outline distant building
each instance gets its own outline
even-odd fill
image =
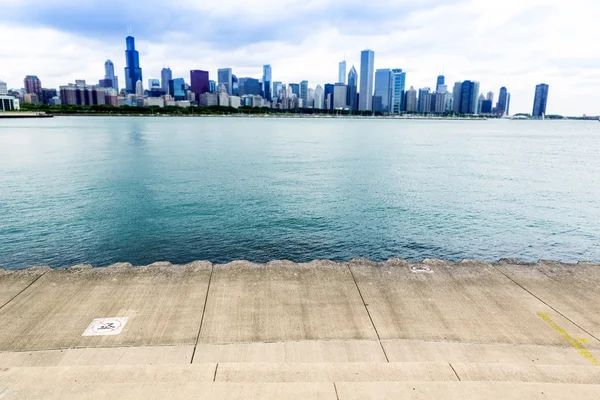
[[[62,104],[87,106],[94,105],[102,105],[106,104],[105,89],[97,86],[88,85],[82,80],[78,80],[75,84],[71,83],[65,86],[60,86],[60,96]]]
[[[42,104],[46,104],[49,105],[51,99],[58,96],[58,93],[56,89],[46,88],[42,88],[42,96],[40,100]]]
[[[213,106],[218,105],[218,94],[213,92],[207,92],[199,95],[199,105],[205,107]]]
[[[126,39],[126,49],[125,53],[126,57],[125,78],[126,84],[126,94],[136,94],[136,86],[138,81],[142,81],[142,70],[140,66],[139,56],[139,52],[135,48],[135,38],[129,35]]]
[[[411,113],[417,112],[418,106],[417,97],[417,93],[415,89],[411,85],[410,89],[405,92],[405,111]]]
[[[549,85],[543,83],[536,86],[533,111],[532,114],[533,117],[541,117],[545,116],[546,112],[548,96],[549,89]]]
[[[325,98],[324,104],[325,102],[324,108],[328,110],[329,110],[333,109],[333,105],[334,89],[335,85],[333,84],[325,84],[324,87],[324,100]]]
[[[221,106],[225,107],[229,106],[229,96],[227,92],[227,88],[223,85],[219,85],[219,89],[217,95],[218,95],[217,100],[218,105]]]
[[[150,90],[153,88],[161,88],[161,84],[159,79],[149,79],[148,82],[148,90]]]
[[[428,88],[425,88],[419,89],[418,101],[418,105],[417,110],[420,113],[427,113],[431,112],[431,89],[427,87]]]
[[[165,105],[165,103],[164,98],[154,98],[150,97],[152,98],[147,98],[146,101],[145,105],[149,107],[153,107],[151,106],[163,108]]]
[[[107,88],[114,88],[118,92],[119,85],[118,84],[118,78],[115,74],[114,63],[110,60],[106,60],[104,67],[105,67],[104,85],[101,84],[102,87]]]
[[[359,101],[359,110],[364,111],[371,111],[372,109],[373,84],[374,74],[374,52],[371,50],[365,50],[361,52],[360,88]]]
[[[212,80],[209,80],[209,92],[216,92],[217,86],[217,85],[216,81]]]
[[[300,85],[295,83],[291,83],[290,82],[289,87],[291,90],[292,94],[296,95],[296,97],[300,98]]]
[[[348,96],[347,103],[350,110],[355,111],[358,109],[358,74],[353,64],[348,74]]]
[[[36,94],[30,93],[26,93],[23,97],[24,103],[27,104],[37,105],[40,104],[40,100]]]
[[[497,104],[496,105],[496,114],[501,116],[509,114],[508,103],[508,99],[509,95],[506,87],[502,87],[500,90]]]
[[[262,93],[265,99],[271,102],[274,96],[273,93],[274,93],[273,89],[272,80],[272,70],[271,66],[267,64],[263,66],[262,90]],[[255,93],[258,94],[260,93]]]
[[[282,82],[276,81],[277,82],[273,82],[272,87],[273,90],[272,95],[272,99],[270,100],[273,100],[273,98],[278,98],[281,96],[282,92],[284,86]]]
[[[0,111],[13,111],[20,110],[20,104],[19,99],[16,98],[12,96],[4,95],[0,94]]]
[[[494,93],[490,91],[491,92],[488,92],[486,96],[486,100],[488,100],[492,102],[493,104],[494,98]]]
[[[347,109],[347,86],[342,83],[337,83],[334,85],[333,100],[333,109]]]
[[[391,112],[395,114],[401,114],[404,110],[404,97],[406,77],[406,73],[401,69],[392,69],[392,81],[393,85],[392,96],[392,101]]]
[[[445,112],[446,108],[446,93],[437,93],[437,92],[431,94],[431,106],[430,111],[433,113],[438,114],[442,114]]]
[[[199,96],[204,93],[209,92],[210,90],[209,72],[202,70],[190,70],[191,91],[195,94],[195,101],[199,101]]]
[[[305,80],[300,83],[300,92],[299,99],[300,97],[303,101],[303,106],[306,107],[308,103],[308,81]]]
[[[5,95],[9,92],[8,91],[7,83],[1,80],[0,81],[0,95]]]
[[[239,88],[240,96],[247,95],[260,95],[262,91],[265,87],[259,80],[254,78],[247,77],[245,78],[239,78]]]
[[[436,86],[436,92],[440,93],[440,86],[445,85],[445,77],[444,75],[440,75],[437,77]]]
[[[339,63],[338,76],[338,83],[341,83],[346,84],[346,71],[347,65],[345,60]]]
[[[391,69],[378,69],[375,73],[375,87],[373,99],[373,111],[385,113],[391,112],[392,108],[393,84],[393,77]]]
[[[37,95],[38,99],[42,97],[42,87],[40,79],[37,76],[33,75],[27,75],[24,80],[24,86],[26,95],[27,94],[33,94]]]
[[[221,68],[223,69],[218,69],[218,86],[223,85],[224,85],[229,96],[233,94],[233,81],[232,83],[233,78],[232,69],[230,68]]]
[[[240,107],[241,103],[241,98],[238,96],[230,96],[229,99],[229,106],[236,109]]]
[[[169,81],[169,92],[171,97],[176,101],[186,100],[185,82],[183,78],[177,78]]]
[[[457,114],[460,114],[461,99],[462,93],[462,82],[456,82],[453,89],[452,96],[453,98],[452,111]]]
[[[172,80],[172,72],[170,68],[163,68],[161,71],[161,87],[165,94],[170,95],[169,90],[169,81]]]
[[[313,107],[316,109],[323,109],[324,107],[324,91],[322,86],[318,84],[314,91],[314,98]]]
[[[481,110],[480,114],[488,115],[492,114],[492,100],[487,100],[487,99],[481,102]]]
[[[466,80],[468,81],[462,82],[459,108],[460,110],[459,114],[475,114],[477,113],[479,93],[479,82]]]
[[[136,84],[136,93],[135,91],[136,96],[141,97],[145,96],[144,95],[144,91],[143,82],[140,80],[138,80]]]

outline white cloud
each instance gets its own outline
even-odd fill
[[[408,71],[407,84],[417,87],[433,86],[438,73],[444,71],[450,88],[455,81],[469,79],[481,81],[481,90],[498,92],[500,86],[507,86],[512,94],[511,112],[531,112],[535,84],[543,82],[551,84],[548,112],[573,115],[600,114],[600,96],[595,95],[600,79],[600,59],[596,25],[600,4],[589,0],[539,0],[490,2],[478,0],[417,2],[413,0],[385,0],[366,4],[361,0],[294,0],[290,1],[258,0],[251,4],[237,0],[203,1],[181,0],[170,6],[170,12],[189,15],[153,37],[136,36],[145,79],[160,76],[160,69],[168,64],[174,71],[174,75],[189,78],[189,69],[208,69],[214,78],[218,67],[233,66],[235,75],[260,77],[262,64],[269,63],[273,66],[273,79],[294,83],[307,78],[312,86],[337,80],[337,62],[344,58],[359,69],[361,49],[370,48],[375,51],[376,68],[402,68]],[[0,47],[0,57],[3,61],[0,79],[7,81],[11,87],[20,87],[25,74],[37,74],[46,87],[55,87],[77,79],[87,79],[90,83],[102,78],[104,59],[112,59],[123,82],[124,38],[115,40],[113,36],[78,32],[73,28],[18,25],[14,23],[0,22],[0,36],[12,38]],[[157,18],[161,18],[161,8],[153,6]],[[24,5],[13,2],[13,11]],[[36,1],[28,0],[27,6],[31,7]]]

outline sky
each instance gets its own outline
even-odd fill
[[[375,52],[375,68],[401,68],[407,72],[407,86],[435,88],[437,74],[444,73],[450,91],[456,81],[475,80],[480,82],[482,92],[494,91],[496,102],[500,86],[506,86],[511,94],[511,113],[531,113],[536,84],[550,84],[547,114],[600,115],[600,44],[597,27],[600,4],[597,0],[330,0],[149,0],[139,1],[93,0],[0,0],[0,37],[5,38],[0,45],[0,78],[11,88],[22,88],[25,75],[38,75],[44,87],[57,87],[79,79],[94,83],[103,78],[106,58],[114,62],[120,86],[124,88],[125,42],[129,26],[136,39],[145,86],[149,78],[160,78],[160,70],[168,65],[176,77],[183,77],[189,82],[190,69],[205,69],[215,81],[217,68],[231,67],[236,76],[261,78],[263,63],[273,67],[273,80],[287,83],[308,80],[310,87],[337,82],[339,60],[347,60],[349,70],[353,63],[360,74],[360,51],[368,48]]]

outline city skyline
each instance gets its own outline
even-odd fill
[[[174,76],[187,77],[191,69],[208,70],[212,76],[222,67],[232,67],[237,76],[262,77],[262,65],[269,64],[273,67],[273,81],[294,82],[309,80],[311,87],[337,81],[338,63],[345,58],[348,70],[353,64],[359,70],[361,49],[371,48],[377,53],[375,68],[402,68],[408,75],[407,85],[417,88],[433,87],[435,77],[443,70],[449,88],[457,81],[471,79],[481,82],[483,90],[497,92],[502,85],[511,89],[513,111],[531,113],[535,84],[546,82],[553,86],[547,112],[567,115],[598,114],[600,100],[593,92],[600,82],[595,59],[580,41],[588,25],[583,21],[577,21],[577,30],[559,29],[573,22],[582,6],[599,7],[588,0],[567,8],[554,1],[530,4],[514,3],[498,5],[469,2],[431,1],[424,5],[413,1],[401,1],[402,7],[390,3],[369,5],[371,12],[362,16],[363,6],[351,1],[344,6],[344,16],[330,21],[326,11],[339,5],[336,1],[325,4],[318,12],[321,21],[328,21],[327,27],[308,34],[289,37],[279,29],[264,29],[273,18],[283,11],[305,13],[297,3],[285,6],[262,1],[249,11],[255,19],[250,22],[245,18],[241,27],[226,24],[232,35],[217,35],[225,30],[215,25],[226,13],[207,13],[206,24],[215,30],[200,42],[190,41],[196,28],[173,23],[174,11],[168,6],[162,22],[157,22],[165,29],[159,36],[154,21],[141,23],[140,15],[147,15],[153,1],[136,16],[128,6],[123,6],[123,16],[111,17],[111,24],[99,25],[109,17],[103,16],[84,27],[74,23],[76,11],[91,10],[101,4],[92,1],[86,7],[68,0],[54,6],[54,20],[43,20],[42,14],[49,10],[43,3],[23,28],[14,24],[23,18],[25,7],[21,4],[3,3],[3,14],[0,18],[0,31],[16,39],[0,48],[6,66],[0,77],[11,88],[18,88],[26,74],[37,74],[46,87],[56,87],[78,79],[97,80],[102,73],[101,65],[108,59],[114,61],[120,87],[125,87],[122,38],[127,35],[127,25],[131,25],[146,78],[159,78],[162,67],[171,67]],[[371,18],[373,27],[351,33],[349,22],[362,21]],[[197,11],[184,3],[177,12],[194,16]],[[256,28],[241,36],[241,29],[249,23]],[[247,11],[242,2],[230,1],[241,11]],[[582,18],[593,13],[587,9]],[[197,7],[215,7],[209,3]],[[317,7],[308,7],[314,14]],[[264,33],[258,33],[259,23]],[[27,1],[30,6],[37,2]],[[553,29],[547,28],[556,22]]]

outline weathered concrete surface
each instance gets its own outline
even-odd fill
[[[333,339],[338,340],[361,339],[378,339],[348,268],[329,262],[315,262],[308,264],[296,264],[288,262],[274,262],[261,266],[245,262],[236,262],[221,266],[215,266],[211,283],[204,320],[199,341],[210,343],[263,342],[271,341]]]
[[[7,271],[0,267],[0,307],[2,307],[21,292],[24,290],[42,275],[51,269],[48,267],[35,267],[17,271]]]
[[[402,261],[380,264],[374,267],[363,263],[352,263],[351,268],[381,339],[411,339],[431,341],[447,341],[477,343],[535,344],[549,346],[569,346],[568,342],[545,322],[538,314],[545,313],[572,337],[586,339],[590,347],[599,347],[600,343],[513,282],[488,263],[465,262],[452,264],[427,259],[423,266],[432,272],[413,272],[412,265]],[[565,281],[562,291],[577,290],[570,282]]]
[[[507,263],[498,264],[497,268],[526,289],[596,337],[600,339],[600,269],[597,264],[582,263],[578,264],[564,264],[552,262],[541,262],[537,264],[524,264],[518,265]]]
[[[143,400],[187,399],[192,400],[198,399],[207,400],[237,399],[252,400],[272,399],[301,400],[337,400],[334,383],[205,383],[197,382],[187,383],[178,382],[174,383],[116,384],[75,384],[67,386],[47,385],[30,385],[22,384],[9,387],[1,400],[70,400],[93,399],[120,399]]]
[[[467,382],[453,383],[449,382],[403,383],[377,382],[379,383],[335,383],[340,400],[396,400],[401,399],[436,400],[440,399],[451,400],[504,400],[508,399],[521,400],[597,400],[600,393],[600,385],[550,384],[506,382]]]
[[[195,351],[194,363],[198,362],[203,363],[211,362],[224,363],[313,363],[339,363],[370,362],[387,362],[379,341],[360,341],[350,340],[348,341],[291,341],[272,343],[239,343],[219,345],[199,343]]]
[[[0,337],[0,351],[44,350],[61,348],[195,344],[203,310],[211,267],[209,263],[193,263],[185,266],[175,266],[159,264],[146,267],[134,268],[125,265],[106,268],[78,268],[63,270],[54,270],[45,274],[25,291],[0,310],[0,323],[2,330]],[[122,334],[114,336],[82,337],[83,332],[94,318],[129,317],[128,323]]]
[[[124,365],[187,365],[191,363],[194,346],[188,346],[119,347],[109,348],[88,348],[19,352],[0,352],[0,368],[19,367],[73,366],[88,366],[95,365],[108,366],[113,365],[117,366]]]
[[[271,363],[267,364],[233,363],[231,364],[220,364],[216,374],[216,382],[350,382],[354,381],[361,382],[392,381],[458,381],[458,378],[448,363],[342,363],[330,364],[324,363],[310,364],[296,363],[279,364]]]
[[[521,365],[499,364],[458,364],[454,363],[452,366],[462,381],[500,381],[523,382],[556,383],[595,384],[600,384],[600,368],[591,366],[567,366],[545,365]]]

